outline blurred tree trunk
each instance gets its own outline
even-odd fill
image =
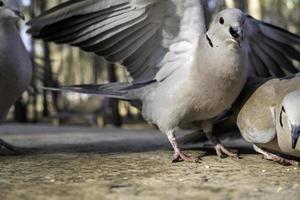
[[[244,11],[248,10],[247,9],[247,0],[236,0],[235,5],[236,7]]]
[[[247,2],[244,0],[225,0],[225,3],[228,8],[239,8],[243,10],[246,10],[247,6]]]
[[[21,100],[24,98],[20,97],[16,102],[14,108],[15,108],[14,113],[14,118],[16,122],[21,123],[26,123],[28,122],[27,111],[27,104]]]
[[[109,105],[110,113],[113,125],[119,127],[122,125],[122,120],[119,111],[118,100],[112,99],[109,100]],[[116,68],[115,64],[109,64],[108,67],[108,76],[109,82],[117,82],[116,69]]]
[[[50,54],[49,45],[44,42],[43,42],[44,60],[44,65],[45,71],[43,77],[43,85],[46,87],[51,87],[51,83],[52,73],[51,65]],[[44,117],[48,117],[49,115],[49,111],[48,100],[47,96],[49,91],[43,90],[43,115]]]
[[[98,82],[98,76],[100,73],[100,69],[101,63],[99,57],[97,55],[93,55],[93,75],[94,83],[97,84]]]
[[[45,42],[43,42],[43,49],[44,57],[43,55],[44,63],[44,68],[43,81],[43,85],[46,87],[51,87],[52,77],[53,76],[52,72],[50,56],[50,52],[49,45]],[[48,117],[49,115],[48,97],[47,99],[48,92],[47,91],[43,90],[43,117]],[[40,3],[40,7],[42,11],[46,9],[47,4],[46,1],[41,1]]]
[[[262,19],[262,10],[261,1],[259,0],[248,0],[248,9],[250,14],[257,19]]]
[[[30,98],[32,106],[32,108],[30,111],[32,112],[31,115],[32,116],[31,121],[36,123],[38,120],[38,108],[37,110],[38,104],[37,99],[38,91],[36,87],[36,85],[38,77],[37,66],[35,60],[36,53],[35,44],[35,40],[32,39],[31,42],[31,56],[33,68],[33,75],[31,85],[33,90],[31,94],[30,93]],[[30,12],[30,16],[31,18],[35,17],[37,13],[37,9],[39,10],[37,3],[41,1],[33,0],[31,0]]]
[[[225,3],[228,8],[234,8],[236,6],[235,1],[236,0],[225,0]]]

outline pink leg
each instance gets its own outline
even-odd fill
[[[230,157],[238,158],[237,151],[233,152],[232,152],[223,146],[213,133],[213,125],[212,121],[208,120],[206,120],[202,122],[202,126],[203,130],[207,137],[212,143],[216,151],[218,157],[221,158],[224,156],[222,155],[226,155]]]
[[[189,162],[195,162],[193,163],[199,162],[199,158],[194,158],[182,152],[182,151],[179,147],[174,134],[174,130],[167,132],[167,136],[174,150],[174,159],[171,161],[174,162],[186,161]]]
[[[230,150],[223,146],[220,142],[216,137],[216,136],[213,135],[212,132],[208,132],[210,133],[206,133],[207,138],[211,141],[214,147],[218,157],[223,159],[224,155],[231,157],[238,158],[237,151],[235,150]]]
[[[260,148],[254,144],[253,147],[255,151],[263,155],[264,157],[264,159],[271,160],[280,164],[285,165],[295,165],[299,166],[300,164],[298,161],[286,159],[277,155],[266,151]]]

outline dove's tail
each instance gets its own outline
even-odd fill
[[[94,95],[98,95],[110,98],[129,101],[139,101],[138,93],[138,89],[142,88],[148,85],[153,83],[155,81],[152,81],[148,82],[135,84],[129,83],[111,83],[99,85],[88,84],[84,85],[77,85],[65,86],[57,88],[43,87],[42,89],[50,91],[67,91],[79,93],[84,94]]]

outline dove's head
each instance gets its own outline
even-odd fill
[[[212,43],[216,42],[217,43],[226,43],[227,46],[232,46],[232,45],[238,48],[241,47],[243,40],[243,26],[245,19],[245,15],[241,10],[237,9],[225,9],[216,15],[207,33],[207,39],[210,39]]]
[[[21,5],[19,1],[17,0],[0,0],[0,19],[24,19],[24,16],[22,12],[21,11]]]
[[[287,94],[283,99],[281,104],[278,108],[280,109],[279,114],[279,124],[280,126],[278,130],[279,131],[287,137],[286,139],[291,141],[290,145],[291,145],[292,149],[295,149],[296,145],[297,145],[300,134],[300,90],[296,90]]]

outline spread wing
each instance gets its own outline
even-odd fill
[[[28,32],[34,36],[32,37],[61,44],[67,44],[79,47],[83,50],[89,52],[93,52],[111,62],[118,62],[125,66],[130,75],[137,81],[141,81],[150,80],[156,77],[156,79],[163,79],[168,76],[179,67],[186,65],[191,64],[190,58],[194,55],[200,34],[205,34],[206,31],[203,6],[201,5],[201,1],[189,0],[74,0],[68,1],[49,10],[29,22],[30,28]]]
[[[264,22],[255,19],[250,16],[247,16],[244,26],[245,32],[245,40],[247,40],[248,48],[249,63],[251,67],[252,71],[252,75],[262,77],[282,77],[300,72],[300,36],[296,35],[285,30]]]

